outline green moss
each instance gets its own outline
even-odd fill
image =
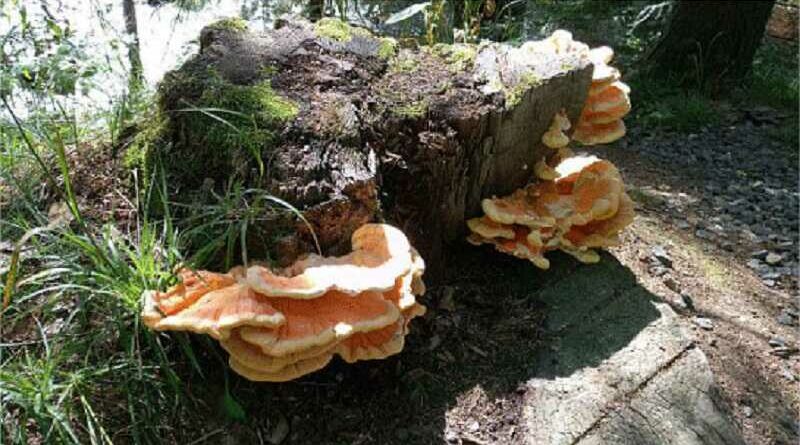
[[[388,70],[391,73],[411,73],[415,72],[419,69],[420,63],[417,57],[411,56],[401,56],[391,60]]]
[[[315,32],[318,36],[328,38],[340,42],[349,42],[354,36],[367,37],[373,37],[373,34],[367,29],[350,25],[343,21],[335,18],[325,17],[316,22],[314,26]],[[397,51],[398,43],[395,39],[388,37],[380,38],[377,52],[377,56],[382,59],[387,60],[393,57]]]
[[[523,96],[532,88],[541,84],[541,79],[533,73],[525,73],[521,78],[517,84],[505,90],[506,98],[506,108],[509,109],[513,108],[521,102]]]
[[[441,58],[446,62],[452,71],[459,72],[471,68],[477,55],[477,50],[475,45],[465,44],[437,44],[430,47],[429,51]]]
[[[261,68],[261,74],[263,78],[270,78],[274,76],[278,72],[278,68],[276,66],[272,65],[266,65]]]
[[[352,40],[354,28],[339,19],[327,17],[321,19],[315,23],[315,33],[319,36],[342,42],[347,42]]]
[[[377,54],[380,59],[387,60],[393,58],[397,52],[398,42],[394,38],[386,37],[380,39],[380,42]]]
[[[149,177],[149,155],[156,146],[161,143],[165,132],[167,120],[162,112],[156,112],[154,116],[149,116],[142,120],[138,125],[138,131],[126,149],[123,158],[123,165],[128,169],[139,169],[145,179]]]
[[[168,111],[169,119],[167,140],[173,145],[159,150],[161,159],[168,173],[185,186],[196,186],[208,178],[224,181],[232,177],[247,178],[257,171],[259,175],[264,173],[263,155],[275,142],[277,132],[282,129],[286,121],[293,119],[297,115],[298,107],[293,102],[277,94],[272,88],[269,79],[252,85],[236,85],[222,79],[212,68],[186,67],[182,70],[167,77],[160,87],[162,109]],[[137,154],[131,154],[133,160]]]
[[[427,101],[423,100],[419,100],[397,106],[391,111],[396,115],[401,117],[410,118],[416,118],[423,117],[427,113],[428,109],[428,105]]]
[[[262,150],[273,142],[275,126],[297,115],[297,106],[290,101],[277,95],[272,89],[269,81],[264,81],[252,86],[235,85],[224,82],[216,82],[204,91],[196,108],[197,115],[188,123],[192,127],[188,133],[203,140],[205,145],[218,152],[222,152],[226,158],[232,154],[236,165],[231,166],[237,169],[247,163],[247,154],[260,162]],[[225,149],[233,151],[226,154]]]
[[[236,31],[234,32],[244,32],[248,30],[248,26],[246,21],[240,18],[236,17],[230,17],[228,18],[224,18],[210,24],[206,26],[213,29]]]

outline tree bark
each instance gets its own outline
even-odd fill
[[[666,31],[648,56],[651,72],[660,76],[668,76],[686,85],[707,88],[714,93],[721,93],[745,77],[751,68],[753,57],[762,37],[775,0],[757,1],[701,1],[679,0]]]
[[[135,5],[133,0],[122,0],[123,12],[123,16],[125,24],[125,31],[132,40],[128,45],[128,54],[130,66],[129,81],[129,94],[134,95],[140,91],[144,81],[143,76],[143,67],[140,54],[140,47],[136,14]]]
[[[168,118],[163,164],[170,170],[170,183],[179,190],[195,190],[210,179],[218,185],[237,179],[249,187],[259,187],[299,208],[313,227],[325,254],[338,254],[350,249],[349,235],[363,223],[382,219],[403,229],[430,265],[426,276],[434,278],[445,262],[444,245],[464,239],[466,218],[479,215],[481,198],[507,194],[532,180],[534,164],[549,152],[540,140],[556,113],[564,109],[572,122],[577,122],[591,79],[591,64],[579,55],[532,55],[503,44],[458,47],[470,56],[455,58],[454,47],[406,49],[388,55],[381,51],[389,41],[357,32],[343,42],[320,36],[308,22],[290,22],[271,32],[256,34],[210,26],[201,35],[201,52],[177,71],[169,73],[159,86],[161,110]],[[263,86],[265,81],[276,94],[296,104],[297,115],[268,129],[275,135],[259,151],[267,173],[259,176],[251,160],[243,169],[236,163],[253,156],[235,154],[234,147],[217,145],[218,136],[204,133],[213,126],[219,131],[228,128],[200,114],[184,112],[188,105],[210,109],[230,108],[230,102],[219,104],[206,101],[222,92],[241,91],[241,87]],[[277,239],[279,234],[292,234],[268,249],[272,259],[292,260],[296,253],[313,250],[308,231],[298,222],[291,228],[272,220],[263,227],[274,234],[263,239]]]

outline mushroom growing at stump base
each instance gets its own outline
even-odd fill
[[[324,257],[312,254],[281,270],[273,270],[264,266],[237,267],[225,274],[185,270],[179,273],[181,282],[165,292],[149,291],[144,294],[143,321],[151,329],[195,332],[212,336],[230,354],[229,365],[237,373],[251,380],[277,382],[291,380],[323,368],[338,354],[348,363],[386,358],[402,351],[410,320],[425,313],[425,308],[415,300],[426,289],[421,279],[425,264],[400,230],[385,224],[366,224],[355,231],[351,239],[353,252],[341,257]]]

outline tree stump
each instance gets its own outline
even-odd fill
[[[549,151],[540,141],[556,113],[563,109],[572,122],[576,122],[587,95],[592,69],[590,62],[577,54],[543,54],[498,43],[442,45],[400,49],[394,39],[382,38],[333,19],[323,19],[315,24],[303,21],[280,22],[274,31],[251,34],[242,23],[230,19],[208,26],[201,32],[201,51],[177,70],[167,74],[159,88],[163,144],[156,151],[168,174],[170,184],[180,190],[196,190],[211,179],[217,187],[232,180],[263,189],[299,208],[313,227],[325,254],[337,254],[349,249],[349,235],[363,223],[382,219],[403,229],[430,266],[428,276],[434,278],[446,259],[443,255],[445,244],[463,239],[466,219],[480,213],[480,199],[508,193],[532,180],[534,164]],[[296,221],[265,224],[264,230],[273,234],[265,249],[284,262],[314,248],[305,224]]]

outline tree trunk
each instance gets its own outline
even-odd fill
[[[481,198],[507,194],[532,180],[534,164],[549,152],[540,140],[556,113],[564,109],[572,122],[576,123],[587,94],[592,70],[589,61],[577,55],[536,54],[500,44],[391,50],[392,41],[345,28],[350,35],[327,39],[317,25],[294,21],[264,34],[253,34],[219,24],[206,27],[201,36],[201,52],[176,71],[167,74],[159,87],[161,111],[169,117],[165,135],[168,142],[160,154],[175,189],[192,191],[211,181],[219,186],[232,180],[265,190],[299,208],[313,227],[325,254],[335,254],[350,250],[349,236],[360,224],[383,219],[404,230],[429,264],[429,278],[444,264],[444,245],[464,239],[466,218],[479,215]],[[269,235],[262,238],[281,241],[267,248],[270,258],[290,261],[299,252],[313,250],[308,231],[301,222],[270,221],[262,224]],[[219,116],[239,127],[236,131],[203,113],[186,113],[187,106],[208,110],[233,109]],[[254,137],[265,174],[253,160],[253,146],[243,136]],[[237,119],[248,112],[248,119]]]
[[[325,4],[324,0],[308,0],[306,7],[306,16],[312,21],[317,21],[323,17]]]
[[[138,93],[143,85],[143,68],[141,60],[137,21],[136,16],[135,5],[133,0],[122,0],[123,6],[123,16],[125,24],[125,31],[132,40],[128,45],[128,54],[130,66],[129,81],[129,94],[134,95]]]
[[[716,94],[722,92],[744,78],[750,70],[754,54],[762,38],[774,1],[701,1],[679,0],[667,29],[648,57],[651,72],[661,76],[670,76],[684,84],[708,89]]]

